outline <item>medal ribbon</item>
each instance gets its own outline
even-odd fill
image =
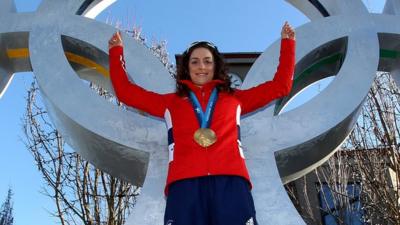
[[[201,128],[209,128],[214,108],[218,97],[217,92],[217,88],[214,88],[208,101],[205,114],[203,111],[199,101],[196,96],[192,91],[190,91],[189,96],[191,101],[198,120]]]

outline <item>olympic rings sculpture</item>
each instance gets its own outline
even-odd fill
[[[258,112],[242,120],[242,141],[248,166],[254,185],[253,192],[259,224],[289,225],[304,224],[287,195],[282,184],[301,177],[326,161],[335,151],[349,133],[357,119],[359,111],[375,77],[376,71],[389,71],[399,85],[400,38],[400,0],[387,0],[382,14],[370,14],[361,0],[347,1],[323,0],[286,0],[304,14],[312,21],[296,29],[297,39],[296,67],[293,90],[290,96],[273,103]],[[116,31],[114,27],[92,20],[100,12],[116,0],[43,0],[37,11],[32,13],[17,13],[13,0],[0,0],[0,97],[6,90],[15,72],[34,71],[47,109],[55,125],[65,138],[67,143],[98,168],[143,188],[133,213],[126,224],[142,224],[147,225],[162,224],[165,201],[162,195],[168,162],[166,128],[162,121],[151,118],[136,112],[122,109],[108,102],[89,89],[82,80],[92,81],[112,93],[108,72],[107,40]],[[125,57],[128,62],[127,67],[131,79],[144,88],[163,93],[174,91],[174,81],[160,62],[144,46],[134,41],[126,41]],[[272,78],[279,58],[279,41],[276,41],[263,53],[252,67],[243,83],[242,88],[250,87]],[[284,113],[279,113],[289,100],[310,84],[329,76],[335,76],[334,80],[319,95],[297,108]]]

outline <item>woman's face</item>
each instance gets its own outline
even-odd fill
[[[206,48],[200,47],[195,49],[194,49],[191,54],[189,60],[189,73],[191,80],[195,85],[200,86],[201,86],[207,83],[213,79],[214,75],[214,59],[212,54],[211,51]]]

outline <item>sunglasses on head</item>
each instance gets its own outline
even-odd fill
[[[188,53],[192,48],[197,46],[200,45],[206,45],[211,48],[216,50],[218,53],[218,49],[215,44],[212,43],[207,41],[196,41],[192,43],[191,43],[184,52],[184,54]]]

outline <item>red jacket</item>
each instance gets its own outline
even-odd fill
[[[281,43],[281,53],[278,69],[272,81],[268,81],[247,90],[235,90],[233,94],[219,92],[210,127],[217,134],[217,142],[206,148],[202,147],[195,142],[193,138],[195,131],[200,127],[191,103],[188,97],[181,97],[174,93],[160,94],[148,91],[130,82],[127,77],[124,67],[122,47],[113,47],[110,51],[110,74],[113,86],[118,99],[122,102],[157,117],[165,118],[168,130],[169,167],[165,190],[167,194],[168,185],[178,180],[211,175],[235,175],[243,177],[250,182],[249,175],[245,163],[240,141],[240,116],[264,106],[274,99],[288,95],[291,89],[295,62],[295,41],[284,38]],[[204,111],[213,88],[223,81],[214,80],[201,87],[196,86],[189,80],[180,81],[188,86],[196,95]]]

